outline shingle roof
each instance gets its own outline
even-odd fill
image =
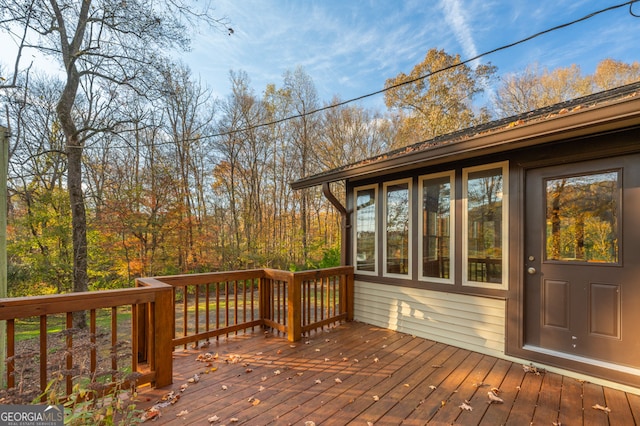
[[[511,142],[529,140],[538,138],[540,144],[550,140],[548,132],[569,135],[568,130],[578,131],[578,126],[563,117],[597,111],[632,100],[634,104],[631,108],[627,108],[621,115],[628,120],[623,120],[603,114],[589,114],[589,119],[579,125],[583,128],[595,131],[600,127],[591,125],[608,120],[616,120],[622,126],[629,126],[629,115],[633,116],[633,123],[640,124],[640,106],[635,106],[635,100],[640,102],[640,81],[635,83],[542,108],[518,115],[497,120],[444,135],[394,150],[351,164],[330,170],[292,182],[291,186],[295,189],[303,188],[354,177],[359,177],[372,173],[378,164],[378,172],[392,170],[403,165],[402,159],[411,156],[414,162],[426,159],[432,153],[440,148],[449,148],[438,158],[454,155],[462,150],[469,149],[482,153],[482,148],[503,144],[501,151],[518,148],[523,143],[506,146]],[[509,136],[521,128],[532,126],[530,131],[518,137]],[[536,124],[553,123],[538,129]],[[491,141],[481,142],[480,140],[492,136]],[[479,142],[474,144],[464,144],[475,140]],[[495,138],[501,135],[500,142]]]

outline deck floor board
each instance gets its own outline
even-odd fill
[[[208,347],[181,349],[174,352],[174,385],[161,389],[139,388],[137,409],[148,409],[170,391],[181,394],[175,405],[160,408],[162,415],[154,424],[180,425],[209,424],[208,418],[217,417],[213,425],[305,425],[306,421],[318,425],[406,425],[551,424],[592,424],[596,425],[637,424],[640,416],[640,396],[550,373],[526,373],[521,365],[500,359],[358,322],[351,322],[313,332],[299,342],[291,343],[280,335],[256,331],[212,340]],[[504,403],[489,404],[487,392],[496,387]],[[208,352],[218,356],[210,365],[196,360],[197,356]],[[197,373],[200,377],[200,382],[190,384],[182,393],[179,388]],[[593,409],[596,404],[610,408],[610,412]],[[460,406],[465,400],[473,410],[463,410]]]

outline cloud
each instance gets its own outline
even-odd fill
[[[440,5],[444,13],[445,20],[451,27],[456,39],[463,49],[464,57],[463,59],[474,57],[478,55],[478,52],[475,41],[472,35],[472,31],[467,18],[459,0],[441,0]],[[472,67],[479,65],[480,61],[478,60],[472,63]]]

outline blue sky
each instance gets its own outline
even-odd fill
[[[430,48],[443,49],[452,55],[458,53],[465,59],[620,3],[625,0],[513,0],[507,1],[479,0],[214,0],[215,15],[227,18],[235,33],[231,36],[220,32],[207,32],[194,35],[192,52],[179,56],[219,98],[230,93],[229,69],[246,71],[257,93],[261,93],[269,82],[281,86],[283,73],[300,65],[312,77],[322,101],[330,101],[335,94],[345,101],[383,88],[385,80],[402,72],[409,73],[412,67],[421,61]],[[483,63],[490,62],[498,67],[499,74],[519,72],[533,62],[550,69],[575,63],[586,73],[592,73],[600,59],[609,58],[630,62],[640,60],[640,19],[630,15],[627,6],[594,17],[584,22],[542,36],[513,48],[482,58]],[[384,108],[382,94],[362,102],[367,106]],[[634,13],[640,14],[640,2],[634,6]]]

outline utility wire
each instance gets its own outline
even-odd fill
[[[212,138],[231,135],[237,133],[277,124],[294,119],[300,118],[311,115],[337,107],[342,106],[358,101],[422,80],[451,69],[470,63],[483,57],[504,50],[508,49],[546,34],[565,28],[592,18],[600,14],[629,5],[629,13],[635,17],[640,17],[632,12],[632,6],[637,0],[632,0],[627,2],[609,7],[596,11],[570,22],[555,26],[514,42],[482,53],[458,63],[447,66],[413,79],[407,80],[373,92],[306,112],[276,120],[240,129],[209,135],[202,136],[202,138]]]
[[[183,141],[192,141],[233,135],[239,133],[270,126],[295,119],[301,118],[358,101],[381,94],[405,85],[411,84],[457,67],[467,64],[494,53],[514,47],[546,34],[565,28],[590,19],[596,16],[622,7],[629,6],[629,13],[635,17],[640,17],[632,11],[632,6],[639,0],[631,0],[626,2],[608,7],[591,13],[575,20],[549,28],[519,40],[482,53],[458,63],[447,66],[412,79],[404,81],[376,91],[309,111],[275,120],[243,128],[207,135],[202,135],[197,138],[184,139]],[[171,142],[161,143],[153,144],[156,146],[170,143]],[[81,147],[71,147],[74,148],[83,148]]]

